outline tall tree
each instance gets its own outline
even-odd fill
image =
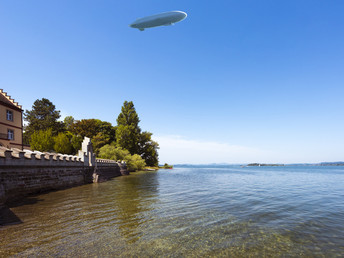
[[[71,130],[73,125],[75,121],[76,120],[72,117],[74,116],[67,116],[64,118],[64,122],[66,130],[70,131]]]
[[[83,119],[72,124],[71,131],[76,135],[83,137],[87,137],[91,138],[93,145],[95,153],[98,154],[99,149],[103,146],[110,143],[115,141],[116,129],[111,123],[97,119]]]
[[[148,166],[158,166],[158,154],[159,144],[151,139],[152,133],[146,131],[142,133],[141,132],[139,145],[140,149],[140,153],[139,153],[141,156],[145,161]]]
[[[57,120],[60,118],[60,111],[56,110],[55,106],[52,102],[45,98],[40,99],[42,100],[37,99],[34,103],[31,110],[27,110],[24,114],[24,120],[28,122],[27,126],[25,128],[25,133],[26,139],[30,139],[32,134],[36,131],[43,130],[47,130],[51,127],[52,135],[56,135],[60,132],[64,131],[64,127],[63,122]]]
[[[141,130],[138,124],[140,121],[135,109],[134,105],[132,101],[125,101],[121,109],[121,113],[119,115],[117,119],[116,142],[118,147],[121,147],[128,150],[132,154],[138,154],[140,150],[139,147],[139,143]]]
[[[82,120],[74,122],[71,127],[71,132],[72,132],[77,135],[79,135],[83,137],[87,137],[91,138],[95,137],[98,133],[102,133],[104,136],[108,138],[110,142],[116,141],[115,140],[115,138],[116,128],[111,125],[111,123],[97,119],[82,119]]]
[[[100,129],[99,122],[101,120],[93,119],[83,119],[79,121],[76,121],[72,126],[71,131],[75,134],[84,137],[86,137],[84,136],[91,138],[95,136],[96,136]]]

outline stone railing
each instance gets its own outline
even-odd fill
[[[125,161],[117,161],[105,159],[96,159],[96,165],[99,167],[107,167],[116,166],[120,164],[124,164],[124,165],[126,164]]]
[[[0,166],[65,166],[70,167],[77,166],[87,166],[104,167],[112,167],[117,166],[120,164],[125,165],[125,161],[118,161],[103,159],[95,159],[93,153],[88,153],[83,151],[79,151],[79,156],[69,155],[57,153],[41,152],[38,151],[22,150],[15,148],[8,149],[4,147],[0,147]],[[93,154],[92,158],[88,157]]]
[[[87,157],[82,157],[76,156],[57,153],[42,152],[36,151],[25,150],[15,149],[17,148],[8,149],[0,146],[0,165],[5,166],[83,166],[88,165],[88,161]]]

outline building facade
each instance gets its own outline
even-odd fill
[[[23,149],[23,121],[22,117],[23,113],[22,106],[16,102],[1,89],[0,90],[0,145],[9,148],[16,148]]]

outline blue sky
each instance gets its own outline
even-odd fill
[[[0,86],[21,104],[24,109],[30,109],[34,101],[43,97],[51,100],[63,116],[71,115],[77,119],[96,118],[116,124],[116,119],[124,100],[133,100],[141,121],[141,129],[151,131],[160,145],[160,161],[171,163],[201,163],[224,162],[231,163],[254,162],[312,162],[344,160],[344,15],[344,0],[327,1],[307,0],[274,1],[270,0],[224,1],[169,1],[60,0],[0,1]],[[180,10],[188,13],[187,19],[172,26],[153,28],[142,32],[128,27],[136,18],[172,10]]]

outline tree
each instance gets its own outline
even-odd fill
[[[112,126],[112,124],[108,122],[99,120],[99,128],[100,132],[104,135],[104,137],[108,138],[108,142],[107,143],[109,144],[116,141],[116,127]]]
[[[114,141],[115,141],[116,129],[116,128],[111,125],[111,123],[97,119],[83,119],[79,121],[77,121],[72,125],[71,130],[74,134],[79,135],[83,137],[88,137],[92,139],[93,137],[97,136],[98,133],[102,133],[105,138],[107,138],[107,140],[106,144],[108,144]]]
[[[71,116],[66,116],[64,120],[65,127],[67,131],[71,131],[72,128],[75,121],[75,119]]]
[[[60,133],[53,139],[55,140],[54,149],[56,152],[64,154],[71,154],[73,153],[73,149],[69,139],[65,133]]]
[[[140,155],[136,154],[132,155],[126,156],[124,160],[126,161],[127,165],[127,169],[130,171],[136,171],[143,170],[145,168],[146,164],[145,162]]]
[[[99,156],[101,158],[114,160],[116,161],[120,160],[124,160],[128,155],[130,155],[129,151],[120,147],[117,147],[113,145],[109,145],[109,144],[100,148],[98,157]]]
[[[48,152],[53,150],[54,146],[54,141],[51,128],[50,128],[46,130],[41,130],[33,132],[30,139],[31,145],[31,149],[43,152]]]
[[[126,149],[132,154],[139,154],[139,142],[141,130],[138,124],[140,121],[135,109],[134,105],[132,101],[125,101],[121,109],[121,113],[119,115],[117,119],[116,142],[118,146]]]
[[[84,136],[91,138],[95,136],[96,136],[100,129],[99,122],[101,120],[93,119],[83,119],[79,121],[76,121],[72,126],[71,131],[75,134],[84,137],[86,137]]]
[[[159,144],[151,139],[152,133],[148,132],[142,132],[140,136],[140,140],[139,144],[140,148],[140,153],[139,153],[141,156],[145,161],[148,166],[158,166],[158,154]]]
[[[70,140],[73,150],[73,153],[76,154],[77,154],[80,149],[81,151],[81,147],[83,140],[83,138],[81,136],[72,134],[72,136]]]
[[[60,118],[60,111],[56,110],[55,105],[47,99],[43,98],[41,100],[37,99],[34,103],[31,110],[27,110],[24,114],[24,120],[28,122],[28,124],[25,128],[25,138],[27,142],[30,139],[32,134],[36,131],[44,130],[42,131],[48,130],[50,127],[52,131],[52,135],[56,135],[60,132],[64,131],[64,127],[63,122],[57,120]]]
[[[139,125],[138,125],[140,121],[135,109],[134,105],[132,101],[129,102],[125,101],[122,107],[121,112],[118,117],[117,121],[116,140],[117,146],[127,149],[132,155],[139,154],[145,161],[147,165],[152,166],[158,166],[158,151],[159,147],[158,143],[151,139],[152,133],[148,132],[141,132]]]
[[[101,132],[100,131],[97,135],[92,138],[93,149],[96,155],[97,156],[99,152],[99,149],[105,145],[109,143],[109,138],[108,138]]]
[[[118,160],[122,160],[126,161],[128,170],[131,171],[143,170],[145,168],[146,164],[145,162],[140,155],[136,154],[132,155],[130,155],[129,151],[120,147],[116,147],[113,145],[106,145],[101,148],[100,149],[99,153],[99,157],[106,159],[110,159],[118,161]]]

